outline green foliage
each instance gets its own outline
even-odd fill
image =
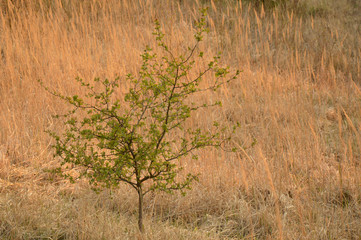
[[[49,92],[65,101],[74,108],[66,114],[61,116],[54,116],[65,118],[64,125],[64,133],[49,132],[54,139],[55,156],[60,158],[62,167],[55,170],[64,177],[74,181],[74,175],[68,174],[64,169],[75,166],[79,166],[82,170],[77,178],[86,177],[95,189],[116,187],[121,183],[127,183],[135,189],[139,196],[139,228],[143,231],[141,219],[143,196],[150,191],[159,190],[167,192],[188,189],[192,181],[197,179],[197,175],[189,174],[183,180],[176,177],[182,169],[176,162],[190,154],[197,158],[193,151],[207,147],[220,147],[229,139],[224,128],[220,127],[219,123],[214,123],[212,131],[204,131],[200,128],[187,128],[185,123],[197,110],[214,106],[221,106],[220,101],[213,104],[203,104],[189,103],[189,97],[202,91],[209,90],[216,90],[223,84],[237,78],[239,71],[229,77],[229,67],[221,67],[219,63],[220,55],[216,56],[208,63],[208,67],[201,71],[193,80],[187,77],[195,63],[195,59],[204,57],[202,52],[196,54],[198,45],[202,41],[204,33],[208,31],[205,27],[206,10],[203,10],[201,19],[196,23],[197,31],[194,36],[195,42],[193,46],[189,47],[185,55],[175,56],[165,42],[159,22],[155,20],[155,29],[154,34],[158,46],[164,54],[159,57],[148,45],[142,55],[142,65],[137,76],[130,74],[126,75],[126,81],[132,85],[122,101],[118,98],[121,79],[109,80],[93,79],[103,88],[96,88],[79,77],[75,80],[88,91],[84,99],[76,95],[69,97],[45,88]],[[213,84],[206,88],[201,88],[200,83],[206,75],[213,73],[215,80]]]

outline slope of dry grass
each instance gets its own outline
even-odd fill
[[[50,115],[64,111],[66,106],[45,92],[37,82],[37,78],[65,94],[75,94],[82,90],[73,82],[76,75],[88,80],[97,77],[114,77],[137,72],[141,60],[139,55],[147,44],[154,46],[155,42],[152,35],[154,18],[160,20],[173,51],[180,54],[192,39],[194,31],[192,24],[201,6],[209,6],[208,21],[210,32],[201,46],[207,58],[221,51],[223,61],[235,69],[243,70],[241,77],[216,93],[195,97],[193,101],[208,101],[223,100],[222,111],[208,110],[194,117],[191,125],[209,124],[212,118],[228,124],[240,122],[242,126],[235,139],[240,149],[239,154],[222,153],[214,150],[201,152],[199,161],[181,160],[186,170],[201,173],[200,180],[186,196],[155,194],[146,197],[146,239],[361,239],[361,103],[361,27],[360,3],[350,0],[299,0],[282,8],[264,9],[236,1],[180,1],[142,0],[78,1],[56,0],[19,1],[0,0],[0,239],[140,239],[136,226],[136,195],[125,186],[112,192],[106,191],[98,195],[90,191],[85,181],[72,185],[43,171],[57,163],[52,157],[50,138],[44,133],[45,129],[60,130],[61,126]],[[197,63],[196,68],[201,68],[203,63]]]

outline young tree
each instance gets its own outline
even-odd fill
[[[84,99],[76,95],[69,97],[44,87],[47,91],[64,100],[74,108],[66,114],[54,117],[64,117],[64,133],[48,132],[55,140],[54,148],[55,152],[54,156],[60,157],[62,166],[54,170],[64,177],[74,181],[75,177],[63,170],[76,166],[82,169],[76,178],[86,177],[95,189],[117,187],[121,182],[126,183],[135,189],[138,194],[139,204],[139,212],[138,223],[140,231],[144,233],[143,218],[143,199],[148,192],[156,190],[170,192],[189,188],[192,181],[198,179],[194,174],[188,174],[185,178],[180,180],[177,176],[182,169],[176,162],[192,153],[192,158],[198,158],[194,151],[207,147],[216,147],[220,146],[229,139],[225,131],[215,122],[212,131],[203,131],[199,128],[187,128],[185,123],[192,115],[197,110],[221,104],[219,102],[212,104],[197,104],[187,101],[191,95],[207,90],[215,90],[223,84],[238,77],[239,71],[228,79],[229,67],[220,67],[218,63],[220,57],[216,56],[208,63],[208,67],[200,72],[193,80],[187,77],[195,63],[195,58],[202,58],[203,52],[196,53],[198,45],[202,40],[203,35],[207,30],[205,26],[206,11],[202,10],[202,18],[196,23],[195,44],[188,49],[185,55],[175,56],[164,41],[159,22],[156,20],[154,35],[158,44],[164,54],[158,57],[150,47],[146,47],[142,56],[143,63],[137,77],[129,73],[126,79],[131,85],[122,102],[115,93],[120,86],[120,78],[111,81],[98,79],[93,80],[104,87],[101,91],[80,78],[75,79],[88,91]],[[211,86],[206,88],[199,88],[200,83],[205,75],[214,72],[215,80]],[[84,113],[78,115],[79,110]]]

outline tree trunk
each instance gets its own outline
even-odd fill
[[[139,229],[141,233],[144,233],[145,231],[143,223],[143,194],[141,186],[138,190],[138,195],[139,199],[138,204],[139,202],[138,212],[139,210],[138,215],[139,213],[138,218],[138,223]]]

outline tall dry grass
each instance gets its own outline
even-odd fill
[[[357,1],[343,0],[301,0],[282,8],[265,9],[237,1],[165,0],[116,0],[102,1],[34,0],[0,0],[0,239],[11,239],[237,239],[361,239],[361,103],[361,35],[361,6]],[[157,194],[146,196],[146,236],[140,236],[135,228],[136,196],[126,186],[112,192],[106,191],[98,195],[92,193],[86,183],[82,182],[72,185],[43,171],[57,163],[52,157],[50,138],[44,133],[44,129],[61,130],[62,126],[50,116],[63,111],[67,106],[45,92],[36,81],[40,78],[49,86],[65,94],[74,94],[83,91],[73,81],[77,75],[89,81],[95,77],[110,78],[138,72],[140,61],[140,54],[146,45],[154,46],[153,21],[157,18],[163,25],[167,40],[175,53],[182,53],[194,34],[193,23],[200,7],[209,7],[208,21],[210,32],[201,46],[206,56],[211,57],[221,50],[223,62],[243,71],[241,77],[216,93],[195,97],[192,101],[207,101],[224,100],[221,112],[211,109],[194,117],[191,124],[207,126],[213,118],[230,125],[238,121],[242,126],[234,141],[239,148],[238,155],[213,150],[201,152],[199,161],[181,160],[186,170],[201,173],[200,180],[186,196]],[[201,68],[203,63],[197,63],[196,69]]]

